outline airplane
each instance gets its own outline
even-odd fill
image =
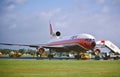
[[[78,34],[70,36],[68,36],[60,37],[61,34],[60,31],[58,31],[54,33],[53,30],[51,23],[50,24],[50,33],[51,39],[48,43],[44,44],[35,45],[17,44],[4,43],[0,43],[0,45],[13,45],[22,46],[26,46],[33,47],[37,49],[37,56],[40,55],[40,57],[41,57],[43,53],[45,50],[45,49],[49,49],[49,53],[50,52],[48,56],[49,58],[53,58],[53,55],[51,53],[52,51],[61,52],[68,52],[73,51],[77,53],[77,57],[78,59],[80,55],[78,55],[82,52],[87,52],[88,50],[92,50],[94,53],[94,49],[96,45],[95,38],[93,35],[87,34]]]

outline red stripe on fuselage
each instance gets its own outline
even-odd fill
[[[49,43],[49,47],[50,46],[62,45],[73,44],[77,44],[89,50],[90,48],[91,50],[91,47],[87,45],[86,41],[84,40],[86,39],[80,38],[76,38],[78,39],[74,39],[64,40],[58,41]]]

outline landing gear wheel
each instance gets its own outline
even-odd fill
[[[95,60],[100,60],[100,56],[99,55],[95,55]]]

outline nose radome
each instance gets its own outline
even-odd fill
[[[97,45],[96,44],[94,40],[91,44],[91,45],[93,48]]]

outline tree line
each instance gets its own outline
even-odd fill
[[[28,49],[17,49],[19,50],[11,49],[0,49],[0,52],[5,55],[9,54],[11,52],[18,52],[22,54],[29,54],[34,55],[36,52],[36,50]]]

